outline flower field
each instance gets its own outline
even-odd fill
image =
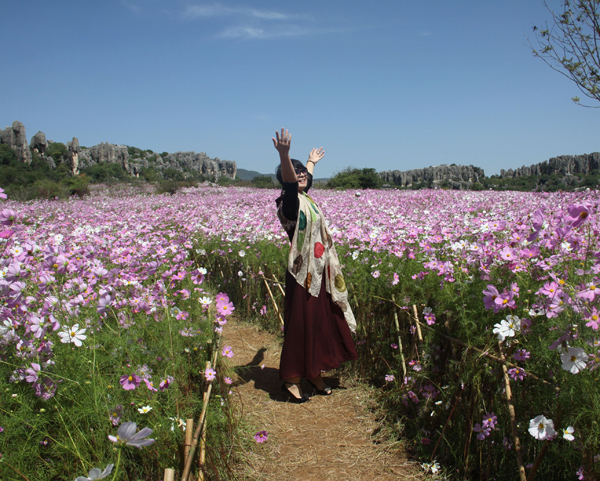
[[[311,193],[326,215],[340,257],[358,325],[356,341],[360,359],[346,369],[379,387],[387,429],[406,439],[427,468],[462,479],[515,479],[536,476],[540,479],[592,479],[600,474],[600,396],[598,392],[600,267],[598,192],[560,193],[472,192],[434,190],[337,192],[316,190]],[[227,473],[220,451],[231,445],[226,382],[219,369],[204,370],[218,343],[218,331],[231,310],[278,331],[283,298],[277,282],[284,277],[289,242],[275,215],[276,191],[200,186],[169,195],[107,189],[82,200],[18,203],[4,199],[0,216],[3,250],[0,379],[1,473],[47,473],[35,479],[71,479],[120,460],[120,472],[132,479],[160,479],[162,467],[177,467],[177,444],[182,442],[181,418],[196,417],[202,399],[192,394],[213,376],[219,393],[210,420],[209,456],[217,473]],[[125,421],[152,429],[153,444],[138,449],[108,440]],[[203,277],[233,300],[204,291]],[[219,359],[231,353],[218,349]]]

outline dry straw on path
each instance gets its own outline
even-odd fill
[[[244,420],[258,431],[268,431],[268,442],[258,444],[245,454],[243,463],[238,468],[239,479],[268,480],[355,480],[376,481],[425,479],[417,462],[407,459],[399,442],[376,440],[374,434],[380,427],[365,405],[369,403],[369,390],[363,386],[342,382],[335,376],[324,376],[328,384],[335,388],[332,396],[314,396],[310,402],[303,404],[289,403],[285,394],[281,392],[278,374],[280,347],[279,338],[254,327],[230,321],[223,335],[223,343],[232,346],[237,375],[234,389],[237,393],[238,409],[243,410]],[[308,390],[310,386],[303,381],[302,388]]]

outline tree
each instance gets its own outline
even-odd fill
[[[347,189],[375,189],[380,188],[383,182],[374,168],[354,169],[349,167],[344,170],[334,175],[327,183],[327,187],[340,190]]]
[[[533,54],[541,59],[550,67],[573,81],[584,95],[593,100],[600,101],[600,0],[563,0],[563,13],[559,14],[552,11],[544,1],[544,5],[552,15],[553,25],[544,29],[533,27],[537,39],[538,49],[532,45]],[[571,99],[580,106],[598,108],[598,106],[581,105],[579,96]]]

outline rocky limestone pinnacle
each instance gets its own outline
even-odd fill
[[[14,121],[11,127],[7,127],[3,130],[0,130],[0,143],[6,144],[15,151],[18,159],[27,164],[30,164],[32,160],[32,156],[28,144],[24,125],[19,121]]]

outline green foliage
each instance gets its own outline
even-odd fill
[[[540,58],[553,69],[573,81],[582,93],[587,97],[596,101],[600,101],[600,53],[597,46],[600,41],[600,3],[596,0],[563,0],[563,13],[556,13],[546,6],[551,14],[553,23],[551,27],[540,28],[534,27],[538,47],[532,47],[532,51],[535,56]],[[572,97],[573,102],[582,105],[579,97]]]
[[[85,195],[89,194],[89,187],[90,179],[84,174],[76,176],[70,177],[65,178],[62,183],[67,189],[67,193],[69,196],[76,195],[82,199]]]
[[[16,154],[12,148],[5,144],[0,144],[0,165],[12,165],[18,162]]]
[[[172,195],[176,193],[179,189],[189,187],[197,187],[197,183],[193,181],[182,181],[164,180],[160,181],[155,191],[156,194],[163,194],[167,193]]]
[[[120,181],[128,180],[129,176],[125,170],[117,163],[100,162],[80,171],[89,177],[93,183],[101,183],[113,180]]]
[[[263,175],[255,177],[251,180],[251,184],[253,187],[262,188],[271,188],[269,189],[275,188],[275,184],[272,177],[267,175]]]
[[[381,187],[383,183],[382,179],[381,179],[374,168],[355,169],[350,167],[334,175],[327,183],[327,187],[340,190],[351,189],[376,189]]]
[[[58,142],[50,143],[46,149],[45,154],[47,156],[52,157],[57,164],[61,162],[63,157],[67,154],[68,151],[65,144]]]
[[[179,170],[170,167],[161,171],[164,179],[168,180],[177,181],[182,181],[186,180],[186,176],[185,173]]]

